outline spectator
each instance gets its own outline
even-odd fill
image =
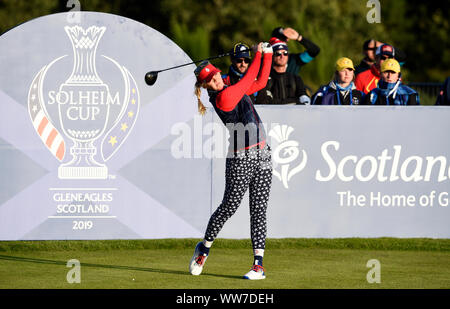
[[[312,104],[317,105],[358,105],[363,104],[363,97],[364,95],[361,91],[357,90],[354,84],[355,70],[352,60],[343,56],[336,61],[336,68],[333,80],[326,86],[322,86],[314,95],[312,99]]]
[[[225,85],[230,86],[235,84],[244,76],[248,69],[249,65],[251,61],[251,54],[250,47],[243,43],[238,43],[234,45],[231,56],[230,55],[231,60],[231,64],[227,74],[222,75],[223,80]],[[249,95],[253,102],[255,102],[255,94]]]
[[[416,91],[401,83],[401,74],[400,65],[397,60],[393,59],[385,60],[381,65],[381,79],[378,85],[378,88],[373,89],[365,99],[365,103],[369,105],[419,105],[419,96]]]
[[[357,75],[355,82],[356,88],[366,94],[370,92],[373,89],[377,87],[378,82],[380,78],[380,68],[382,64],[385,60],[390,59],[394,57],[395,53],[393,46],[387,44],[383,44],[377,48],[375,57],[376,61],[370,68],[370,69],[363,72]]]
[[[450,105],[450,77],[448,77],[445,81],[441,90],[439,94],[435,105]]]
[[[269,79],[265,88],[258,92],[255,104],[310,104],[310,98],[307,96],[305,87],[303,81],[300,76],[289,72],[287,72],[288,55],[289,55],[287,43],[276,38],[273,38],[269,41],[273,49],[273,55],[272,68],[270,74]]]
[[[363,45],[363,53],[365,57],[361,60],[360,64],[356,66],[355,71],[355,76],[364,71],[369,70],[371,66],[375,63],[375,54],[377,47],[378,47],[384,43],[382,43],[373,39],[368,39],[370,40],[365,41]]]
[[[380,68],[383,62],[388,59],[396,57],[398,61],[404,62],[405,58],[405,54],[392,46],[388,44],[381,44],[377,49],[375,55],[375,63],[371,66],[369,70],[364,71],[356,76],[355,83],[357,89],[367,94],[373,89],[377,87],[378,82],[380,79]]]
[[[292,54],[289,56],[287,68],[287,72],[292,73],[298,75],[301,67],[306,64],[313,60],[320,52],[320,48],[314,43],[300,34],[292,28],[288,28],[276,27],[272,32],[271,36],[276,38],[287,43],[290,39],[298,42],[306,49],[303,53]]]
[[[231,86],[236,83],[243,77],[247,70],[251,61],[251,56],[250,47],[247,45],[242,43],[238,43],[234,45],[231,56],[230,55],[231,60],[231,64],[227,74],[222,75],[225,85]]]

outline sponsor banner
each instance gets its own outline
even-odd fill
[[[447,119],[450,115],[450,109],[439,107],[381,107],[361,106],[357,107],[323,106],[256,106],[265,125],[271,147],[274,167],[271,196],[268,211],[268,237],[427,237],[446,238],[450,237],[449,219],[450,215],[450,144],[445,134],[450,128]],[[248,193],[244,198],[242,206],[224,227],[221,237],[240,238],[249,237]],[[213,178],[216,184],[213,189],[213,203],[219,204],[223,196],[224,182],[224,159],[214,159]]]

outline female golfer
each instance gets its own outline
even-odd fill
[[[254,59],[244,77],[238,82],[231,86],[225,86],[219,70],[207,61],[202,62],[194,71],[197,79],[195,92],[198,98],[199,112],[204,115],[205,109],[200,99],[201,88],[207,88],[210,101],[219,117],[230,131],[230,145],[226,162],[226,169],[225,192],[222,202],[209,219],[204,238],[196,247],[190,263],[190,274],[195,275],[200,275],[209,253],[210,247],[225,223],[237,210],[246,191],[249,187],[250,207],[251,237],[254,254],[253,268],[243,277],[252,280],[265,279],[265,275],[262,262],[265,248],[266,230],[266,213],[272,178],[272,167],[270,149],[266,142],[266,135],[260,118],[254,107],[249,95],[265,87],[269,76],[272,59],[272,49],[269,43],[259,43]]]

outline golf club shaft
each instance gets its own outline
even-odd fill
[[[205,59],[199,60],[184,64],[156,71],[153,72],[158,73],[169,70],[174,69],[185,66],[198,63],[203,61],[215,59],[231,55],[232,54],[234,54],[234,52],[230,52],[211,57]],[[250,51],[251,50],[249,47],[248,49],[242,50],[240,52]]]

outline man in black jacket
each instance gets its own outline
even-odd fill
[[[363,45],[363,51],[364,57],[361,61],[360,64],[357,65],[355,69],[355,75],[356,75],[364,71],[369,70],[371,66],[375,63],[375,54],[377,47],[381,46],[384,43],[374,40],[375,39],[370,39],[366,41],[365,41]]]
[[[266,87],[261,90],[257,93],[255,104],[310,104],[310,99],[307,95],[304,84],[300,76],[287,71],[289,54],[287,44],[283,41],[273,37],[270,41],[274,52],[273,56],[272,69]]]

